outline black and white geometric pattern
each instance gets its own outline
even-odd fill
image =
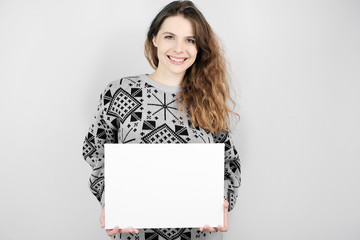
[[[123,123],[135,110],[141,106],[141,102],[137,101],[135,97],[136,95],[141,96],[141,94],[139,94],[140,89],[131,89],[132,94],[129,93],[124,90],[125,89],[119,88],[115,93],[109,105],[107,114],[111,116],[113,116],[117,118]]]
[[[146,143],[186,143],[186,142],[181,136],[176,133],[165,123],[153,130],[143,137],[142,140]]]
[[[240,175],[240,163],[239,156],[229,133],[222,133],[215,135],[200,127],[193,128],[186,112],[178,112],[176,94],[179,89],[160,84],[151,79],[146,75],[128,77],[109,83],[101,96],[94,120],[85,137],[83,148],[83,157],[93,169],[89,179],[89,188],[100,204],[104,206],[104,143],[123,143],[127,144],[136,143],[154,144],[191,143],[225,143],[224,166],[225,191],[224,196],[229,202],[229,212],[234,208],[241,180]],[[200,232],[197,228],[168,228],[166,229],[139,229],[139,234],[118,234],[112,239],[141,240],[162,240],[221,239],[221,233]]]

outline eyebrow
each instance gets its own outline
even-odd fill
[[[176,36],[176,34],[169,32],[165,32],[161,35],[165,35],[168,34]],[[185,38],[195,38],[195,36],[188,36]]]

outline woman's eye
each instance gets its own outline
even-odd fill
[[[175,37],[171,36],[165,36],[165,39],[173,39]]]
[[[195,40],[193,39],[188,39],[187,41],[190,43],[195,43]]]

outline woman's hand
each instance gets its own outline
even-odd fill
[[[203,227],[199,228],[200,231],[204,231],[215,232],[219,231],[222,232],[227,232],[228,230],[228,208],[229,204],[227,200],[225,198],[224,201],[224,226],[211,227],[206,225]]]
[[[119,229],[119,227],[117,226],[113,229],[106,229],[107,234],[111,237],[112,236],[116,235],[118,233],[133,233],[137,234],[139,233],[138,229],[133,228],[129,228]],[[103,207],[102,212],[100,218],[101,229],[105,227],[105,207]]]

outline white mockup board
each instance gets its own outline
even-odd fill
[[[116,226],[123,228],[131,227],[136,228],[176,228],[199,227],[207,225],[215,227],[223,224],[224,184],[224,144],[105,144],[105,228],[110,230]]]

